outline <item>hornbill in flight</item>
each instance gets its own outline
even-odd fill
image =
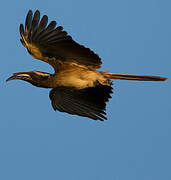
[[[112,89],[111,79],[131,80],[146,81],[165,81],[167,78],[156,76],[133,75],[119,74],[112,74],[107,71],[97,71],[101,66],[102,63],[100,57],[88,48],[81,45],[76,42],[64,31],[62,26],[56,26],[56,21],[51,21],[48,25],[48,18],[45,14],[40,20],[40,13],[37,9],[34,14],[31,10],[29,10],[25,21],[25,26],[20,23],[20,28],[21,42],[23,45],[34,58],[41,60],[51,65],[56,73],[52,74],[36,71],[15,73],[6,80],[18,79],[26,81],[37,87],[52,88],[49,95],[53,109],[59,111],[86,117],[96,120],[100,120],[102,121],[107,119],[105,115],[106,103],[111,97]]]

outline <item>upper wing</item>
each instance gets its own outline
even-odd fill
[[[105,110],[106,106],[106,102],[111,98],[110,93],[112,93],[112,87],[104,85],[99,85],[95,87],[91,87],[84,89],[79,90],[69,87],[58,87],[51,90],[49,96],[51,100],[52,105],[54,109],[54,110],[58,110],[62,112],[66,112],[70,114],[73,114],[90,118],[95,120],[99,120],[103,121],[107,119],[105,116],[106,115]]]
[[[48,63],[53,66],[53,67],[56,71],[58,63],[70,62],[75,64],[78,65],[82,65],[89,68],[95,69],[100,68],[101,62],[101,61],[100,57],[88,48],[83,47],[85,46],[80,45],[71,38],[71,36],[67,35],[67,31],[63,31],[63,27],[60,26],[56,27],[56,21],[51,21],[47,27],[48,22],[48,18],[45,14],[40,21],[40,13],[37,9],[33,17],[33,14],[31,10],[29,10],[25,22],[25,29],[23,24],[20,24],[20,29],[21,41],[23,45],[27,48],[29,53],[34,57],[38,59],[42,60]]]

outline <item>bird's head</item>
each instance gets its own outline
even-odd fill
[[[8,82],[8,81],[17,79],[26,81],[30,83],[35,86],[40,87],[46,87],[46,82],[51,75],[47,73],[36,71],[33,71],[29,72],[21,72],[15,73],[5,81]]]

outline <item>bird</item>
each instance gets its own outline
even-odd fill
[[[54,70],[53,74],[38,71],[22,72],[15,73],[5,81],[13,80],[17,79],[26,81],[37,87],[47,88],[51,88],[49,95],[53,109],[58,111],[89,118],[94,120],[98,120],[102,121],[107,120],[106,109],[106,104],[109,100],[113,92],[112,83],[112,79],[145,81],[164,81],[168,78],[157,76],[137,75],[117,74],[113,74],[108,71],[99,71],[102,63],[101,59],[98,55],[88,48],[74,41],[70,35],[64,30],[62,26],[57,26],[56,20],[48,23],[48,16],[44,15],[40,19],[40,11],[36,10],[34,14],[32,10],[29,10],[25,20],[25,25],[21,24],[20,25],[19,29],[21,37],[20,41],[32,57],[45,62],[52,66]]]

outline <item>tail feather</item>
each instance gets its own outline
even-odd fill
[[[130,80],[145,81],[163,81],[167,80],[167,78],[158,76],[153,76],[139,75],[134,75],[120,74],[111,74],[110,79],[115,79],[126,80]]]

